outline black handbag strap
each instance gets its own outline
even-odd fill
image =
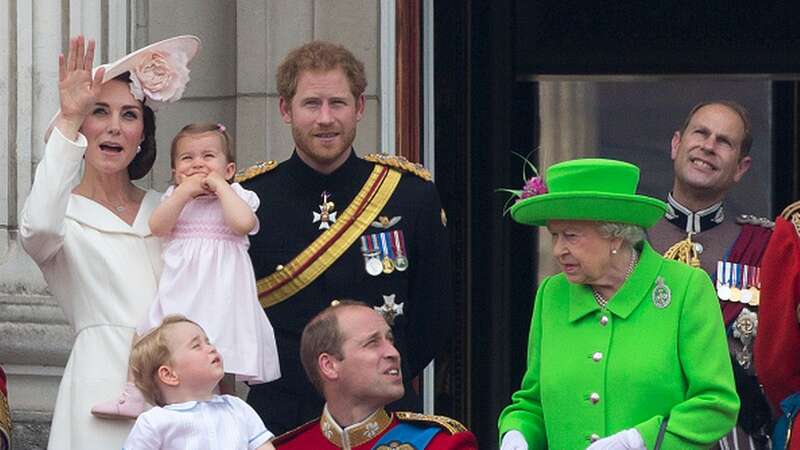
[[[661,422],[653,450],[660,450],[664,437],[669,418],[667,415]]]

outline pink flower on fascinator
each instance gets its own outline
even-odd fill
[[[221,123],[216,123],[217,127],[220,132],[224,132],[226,131],[226,127]]]
[[[522,177],[524,182],[522,189],[515,189],[501,188],[496,190],[512,194],[504,206],[504,215],[510,210],[511,205],[528,198],[547,193],[548,191],[543,178],[539,176],[539,172],[535,165],[529,161],[527,157],[515,152],[512,152],[524,161]],[[529,169],[534,176],[529,177],[528,174]]]
[[[156,110],[161,103],[173,102],[180,99],[189,80],[189,72],[186,55],[179,53],[173,55],[157,52],[152,52],[145,56],[131,71],[131,80],[130,89],[135,98],[141,100],[148,99],[147,105]]]
[[[547,193],[548,191],[543,179],[539,176],[535,176],[527,180],[521,192],[517,201],[538,195]]]

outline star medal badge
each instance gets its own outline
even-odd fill
[[[665,283],[663,277],[659,276],[656,280],[656,285],[653,290],[652,295],[652,300],[655,306],[660,309],[666,308],[670,304],[671,300],[671,292],[669,287]]]
[[[319,206],[320,212],[313,212],[313,219],[312,223],[316,223],[319,222],[319,229],[329,229],[331,224],[335,223],[337,214],[334,210],[335,204],[328,199],[332,196],[327,191],[323,191],[321,195],[322,199],[322,202]]]
[[[394,321],[397,316],[403,315],[403,307],[404,303],[395,303],[396,294],[382,295],[384,301],[383,305],[374,307],[374,310],[381,314],[385,319],[389,325],[393,325]]]
[[[383,265],[380,259],[380,251],[374,246],[370,236],[361,236],[361,249],[365,264],[365,269],[368,274],[372,276],[377,276],[381,274],[383,270]]]
[[[730,263],[722,261],[718,261],[718,266],[717,277],[718,281],[717,292],[719,299],[726,301],[731,299],[731,292],[729,284],[730,282]]]
[[[404,271],[408,268],[409,264],[408,260],[406,256],[406,252],[403,233],[402,234],[402,230],[393,230],[391,237],[392,245],[396,255],[395,262],[395,268],[400,272]]]
[[[392,256],[392,248],[387,238],[387,233],[381,233],[378,235],[381,247],[381,252],[383,256],[382,265],[383,263],[383,273],[388,274],[394,272],[395,268],[394,262]]]

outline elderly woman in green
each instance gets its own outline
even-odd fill
[[[528,344],[527,367],[520,390],[512,394],[512,402],[500,413],[499,426],[503,450],[550,449],[564,450],[585,449],[655,449],[697,449],[708,448],[734,426],[739,405],[727,350],[721,314],[713,287],[705,272],[659,256],[645,240],[644,230],[657,222],[667,209],[663,201],[635,194],[640,170],[627,162],[599,159],[579,159],[550,166],[545,178],[549,192],[536,191],[510,208],[513,219],[519,223],[547,227],[552,237],[552,253],[564,272],[543,280],[537,291]]]

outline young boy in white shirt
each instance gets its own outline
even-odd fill
[[[150,402],[157,405],[139,416],[122,450],[165,450],[189,448],[199,450],[275,450],[269,440],[274,437],[254,410],[239,398],[228,395],[215,395],[214,390],[224,374],[222,358],[199,325],[182,316],[172,315],[166,317],[160,325],[146,335],[133,347],[130,363],[136,385]]]

